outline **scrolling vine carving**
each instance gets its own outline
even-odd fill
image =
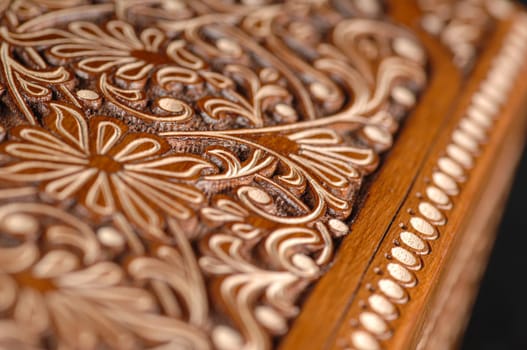
[[[431,34],[437,36],[444,45],[449,48],[453,56],[453,63],[462,69],[466,70],[470,68],[478,52],[485,34],[492,23],[492,18],[505,18],[509,16],[514,8],[513,4],[507,0],[465,0],[461,1],[439,0],[418,0],[417,2],[423,14],[422,21],[422,25],[425,30]]]
[[[319,277],[332,259],[335,238],[348,234],[348,220],[363,178],[378,166],[378,154],[389,148],[400,120],[415,103],[415,94],[425,85],[425,52],[408,31],[381,19],[381,4],[364,2],[288,1],[284,3],[155,0],[100,2],[77,0],[0,0],[2,19],[0,51],[1,62],[2,104],[0,161],[0,345],[22,349],[116,348],[121,349],[268,349],[274,336],[283,335],[298,311],[297,300],[307,286]]]

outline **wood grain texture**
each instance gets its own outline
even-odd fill
[[[74,1],[27,0],[1,3],[2,132],[0,150],[0,203],[2,306],[1,346],[24,348],[267,349],[289,329],[289,323],[298,313],[300,295],[329,268],[337,240],[349,232],[348,219],[357,201],[363,181],[379,166],[379,155],[391,147],[394,134],[426,83],[426,54],[412,33],[403,27],[383,20],[384,11],[379,2],[325,2],[239,3],[208,1]]]
[[[126,0],[104,1],[0,0],[0,85],[0,347],[22,349],[300,349],[418,349],[453,347],[462,329],[477,280],[492,242],[492,228],[499,217],[499,202],[490,198],[503,198],[525,134],[524,102],[527,83],[517,78],[526,72],[522,59],[527,52],[527,16],[506,1],[463,0],[369,1],[232,1]]]
[[[330,285],[342,280],[343,276],[331,275],[341,267],[342,275],[351,272],[355,276],[361,275],[362,280],[352,283],[360,289],[349,294],[345,304],[339,304],[339,299],[326,296],[328,303],[335,301],[332,311],[340,315],[340,309],[348,310],[346,316],[340,316],[334,327],[320,322],[317,329],[327,332],[319,336],[322,342],[318,348],[378,348],[382,342],[386,348],[401,349],[414,348],[418,344],[423,347],[449,348],[455,343],[463,328],[462,324],[478,277],[473,277],[469,290],[457,285],[456,291],[463,291],[463,296],[450,295],[444,289],[441,276],[447,278],[463,265],[464,258],[450,258],[451,250],[476,249],[477,244],[460,247],[459,241],[466,231],[477,230],[471,235],[479,235],[491,232],[489,228],[481,229],[481,225],[496,220],[500,212],[499,201],[491,201],[492,216],[488,209],[479,220],[472,211],[477,204],[482,188],[487,188],[487,176],[496,173],[494,182],[501,183],[486,196],[498,198],[506,191],[506,183],[521,151],[521,147],[525,134],[522,93],[505,96],[510,99],[497,117],[504,120],[497,123],[482,140],[485,147],[481,149],[461,140],[452,140],[454,129],[460,126],[460,118],[465,117],[474,101],[475,91],[488,81],[485,76],[496,64],[492,61],[503,48],[504,35],[510,31],[508,21],[496,33],[465,86],[457,106],[450,114],[454,115],[447,123],[427,155],[425,164],[420,172],[429,173],[411,185],[423,189],[411,190],[405,204],[398,207],[399,214],[389,215],[384,227],[390,227],[380,247],[370,248],[363,237],[349,235],[341,250],[350,249],[336,258],[337,263],[316,287],[325,293],[331,289]],[[416,217],[421,217],[432,223],[425,255],[422,251],[417,254],[401,241],[401,232],[410,231],[426,239],[410,221]],[[448,167],[436,162],[448,155],[446,145],[464,143],[469,155],[468,159],[475,164],[469,179],[476,179],[467,181],[467,171]],[[443,338],[432,330],[434,323],[427,314],[442,312],[441,306],[433,303],[435,292],[441,290],[453,304],[457,304],[456,312],[444,313],[440,328],[452,338]],[[449,173],[453,183],[441,181],[453,190],[449,195],[433,198],[445,198],[449,201],[438,206],[427,193],[426,188],[431,185],[439,187],[432,174],[438,171]],[[367,201],[356,219],[354,229],[374,235],[376,227],[383,236],[385,231],[378,223],[383,214],[363,213],[368,207]],[[350,267],[352,254],[364,250],[363,264],[356,269],[368,266],[365,276]],[[386,297],[385,291],[394,296],[401,291],[401,298],[390,300],[391,306],[379,302],[377,311],[370,301],[372,297]],[[426,201],[435,205],[439,212],[426,211],[427,217],[419,209],[419,203]],[[502,164],[496,165],[497,150],[508,143],[508,153],[502,154]],[[303,325],[292,330],[291,334],[298,333],[293,343],[301,344]],[[523,65],[521,49],[512,55],[518,57],[517,69]],[[477,243],[484,246],[492,242],[492,234]],[[373,194],[383,175],[383,170],[370,190]],[[382,286],[378,284],[379,280],[390,280],[398,283]],[[421,140],[414,135],[412,144],[420,149]],[[481,221],[476,225],[465,227],[465,220]],[[504,134],[516,127],[515,132],[505,141]],[[427,329],[426,334],[431,344],[422,339],[423,328]],[[516,82],[515,92],[522,91],[522,82]],[[404,266],[390,270],[387,266],[394,263]],[[394,249],[405,248],[412,258]],[[485,262],[482,257],[475,266],[481,269]],[[371,210],[379,210],[379,202],[374,202]],[[345,244],[351,240],[355,244],[350,248]],[[517,70],[512,76],[521,76],[521,72]],[[323,320],[327,318],[319,313],[317,318]],[[436,223],[430,218],[438,214]],[[384,168],[389,170],[390,158]],[[359,337],[353,338],[354,331],[359,333]],[[393,259],[397,253],[402,260]],[[372,259],[368,256],[368,252],[376,256]],[[410,130],[411,124],[401,134]],[[397,152],[398,143],[392,151]],[[516,80],[510,78],[511,85]],[[385,315],[378,311],[388,311]],[[498,76],[504,74],[500,69]],[[383,200],[382,208],[387,206]],[[477,139],[480,133],[474,133]],[[459,283],[463,285],[461,277]]]

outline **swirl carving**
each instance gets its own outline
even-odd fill
[[[0,347],[23,349],[269,349],[285,333],[299,311],[298,298],[324,273],[333,257],[336,241],[348,233],[350,217],[364,179],[378,167],[381,153],[390,148],[401,120],[414,106],[419,91],[426,86],[426,52],[407,30],[385,20],[381,3],[376,1],[240,1],[119,0],[102,2],[82,0],[0,0],[1,107],[4,115],[0,123]]]
[[[455,2],[442,0],[418,0],[417,3],[423,14],[421,20],[422,27],[430,34],[436,37],[448,48],[452,55],[452,62],[464,72],[470,69],[482,46],[484,37],[492,23],[496,19],[503,19],[508,18],[515,8],[512,3],[506,0],[480,0],[468,1],[464,0]]]

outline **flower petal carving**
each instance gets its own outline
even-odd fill
[[[0,69],[5,117],[0,122],[0,243],[0,348],[35,349],[168,349],[269,350],[285,332],[299,311],[299,296],[327,270],[334,253],[334,239],[348,234],[350,217],[363,179],[378,167],[380,154],[392,145],[399,123],[416,102],[417,94],[426,82],[426,54],[416,39],[403,28],[380,19],[380,14],[367,14],[353,1],[336,10],[331,1],[300,2],[292,1],[252,4],[205,1],[198,2],[165,0],[145,1],[20,0],[6,3],[0,35]]]
[[[203,201],[203,195],[196,188],[174,181],[184,181],[189,182],[197,180],[202,171],[215,169],[212,164],[196,156],[188,154],[174,155],[164,155],[169,149],[168,144],[163,140],[148,134],[128,134],[128,128],[117,120],[111,121],[101,116],[92,117],[88,123],[76,108],[53,102],[50,106],[52,112],[45,119],[46,129],[35,127],[23,127],[16,129],[12,140],[1,146],[0,152],[19,160],[0,168],[0,177],[16,181],[41,183],[45,193],[58,200],[74,197],[96,215],[107,216],[121,210],[134,222],[142,227],[161,226],[164,220],[155,208],[161,208],[174,217],[186,219],[190,217],[190,210],[186,204],[197,205]],[[155,200],[147,199],[146,195]]]

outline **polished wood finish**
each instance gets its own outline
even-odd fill
[[[1,83],[0,184],[0,349],[145,349],[294,350],[446,349],[456,347],[486,261],[527,129],[526,96],[527,15],[520,8],[502,0],[325,1],[245,2],[157,0],[105,1],[0,0],[3,26],[0,30]]]
[[[451,142],[452,133],[466,113],[475,92],[484,80],[510,29],[511,21],[506,21],[498,26],[485,43],[485,47],[472,72],[467,76],[458,75],[446,59],[443,47],[434,52],[435,43],[422,39],[431,55],[431,66],[435,67],[428,90],[421,99],[422,105],[418,106],[369,191],[368,199],[355,220],[352,234],[346,238],[333,267],[317,285],[282,348],[287,349],[308,346],[323,349],[354,348],[351,337],[354,331],[364,329],[359,320],[360,313],[372,309],[367,300],[368,296],[380,291],[375,281],[386,276],[387,272],[381,269],[387,260],[388,247],[398,245],[397,235],[408,228],[408,221],[417,211],[417,196],[424,195],[423,185],[432,182],[430,174],[437,166],[436,160],[445,154],[445,146]],[[422,256],[422,268],[415,272],[417,283],[407,290],[408,300],[396,305],[398,318],[390,323],[389,330],[379,338],[386,349],[438,349],[453,348],[461,336],[488,252],[492,244],[495,227],[500,217],[511,179],[525,140],[525,81],[515,78],[513,93],[507,95],[507,103],[496,117],[497,122],[488,133],[482,149],[474,156],[475,164],[468,179],[458,182],[461,194],[451,196],[454,208],[441,211],[447,216],[446,225],[441,226],[438,240],[429,241],[431,253]],[[410,12],[402,4],[400,14],[405,15]],[[524,66],[515,77],[522,77],[526,71]],[[364,342],[364,347],[381,345]],[[422,138],[425,129],[430,138]]]

